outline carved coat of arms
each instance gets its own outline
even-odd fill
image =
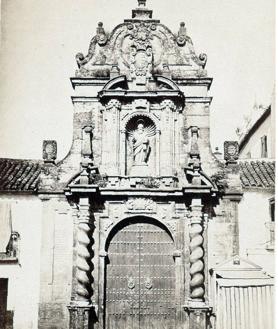
[[[151,212],[155,211],[155,205],[156,205],[154,201],[150,199],[142,198],[137,198],[133,199],[129,199],[126,204],[126,206],[129,212]]]

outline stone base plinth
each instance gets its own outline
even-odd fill
[[[69,328],[72,329],[89,329],[93,328],[92,324],[90,323],[92,318],[93,306],[94,305],[90,304],[84,305],[86,304],[71,303],[68,307],[70,314],[70,324]]]
[[[130,172],[130,176],[150,176],[150,170],[147,164],[134,164],[131,168]]]
[[[189,329],[208,329],[211,322],[210,319],[212,315],[212,307],[209,306],[202,302],[195,302],[193,301],[184,306],[184,308],[188,315],[189,319]]]

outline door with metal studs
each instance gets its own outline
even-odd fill
[[[174,243],[168,232],[161,227],[149,222],[144,222],[143,220],[128,225],[118,231],[112,239],[109,246],[108,253],[109,260],[106,273],[106,328],[111,329],[121,328],[130,329],[149,329],[160,328],[175,329],[175,266],[173,257]]]

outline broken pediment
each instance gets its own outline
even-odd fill
[[[185,23],[181,23],[177,33],[174,33],[159,21],[151,18],[150,10],[146,9],[144,4],[133,12],[133,19],[128,19],[114,28],[112,32],[108,33],[100,21],[96,30],[96,35],[92,38],[87,55],[85,56],[81,53],[76,54],[76,58],[79,69],[75,72],[77,77],[112,77],[115,73],[119,75],[126,75],[129,80],[138,80],[138,84],[144,84],[146,79],[148,79],[155,75],[166,75],[173,78],[181,78],[199,76],[206,76],[204,69],[206,62],[206,55],[204,54],[197,56],[190,38],[187,34]],[[115,65],[117,68],[117,73],[115,70]]]

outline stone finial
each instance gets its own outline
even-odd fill
[[[133,10],[132,11],[132,18],[141,19],[139,20],[151,19],[152,17],[152,10],[147,9],[146,6],[146,0],[137,0],[138,4],[137,8]]]
[[[184,46],[186,42],[186,31],[185,24],[186,23],[182,22],[181,21],[179,31],[178,33],[177,42],[179,46]]]
[[[57,158],[57,142],[54,140],[44,140],[43,143],[43,159],[45,163],[54,163]]]
[[[110,71],[110,79],[112,79],[120,75],[120,70],[117,64],[113,64]]]
[[[99,21],[98,26],[96,30],[96,39],[99,45],[101,46],[105,45],[108,39],[104,29],[103,27],[103,23]]]
[[[236,163],[237,159],[238,161],[239,153],[239,145],[237,141],[225,141],[224,144],[224,158],[226,161],[226,163]]]
[[[146,0],[138,0],[138,7],[146,7]]]

